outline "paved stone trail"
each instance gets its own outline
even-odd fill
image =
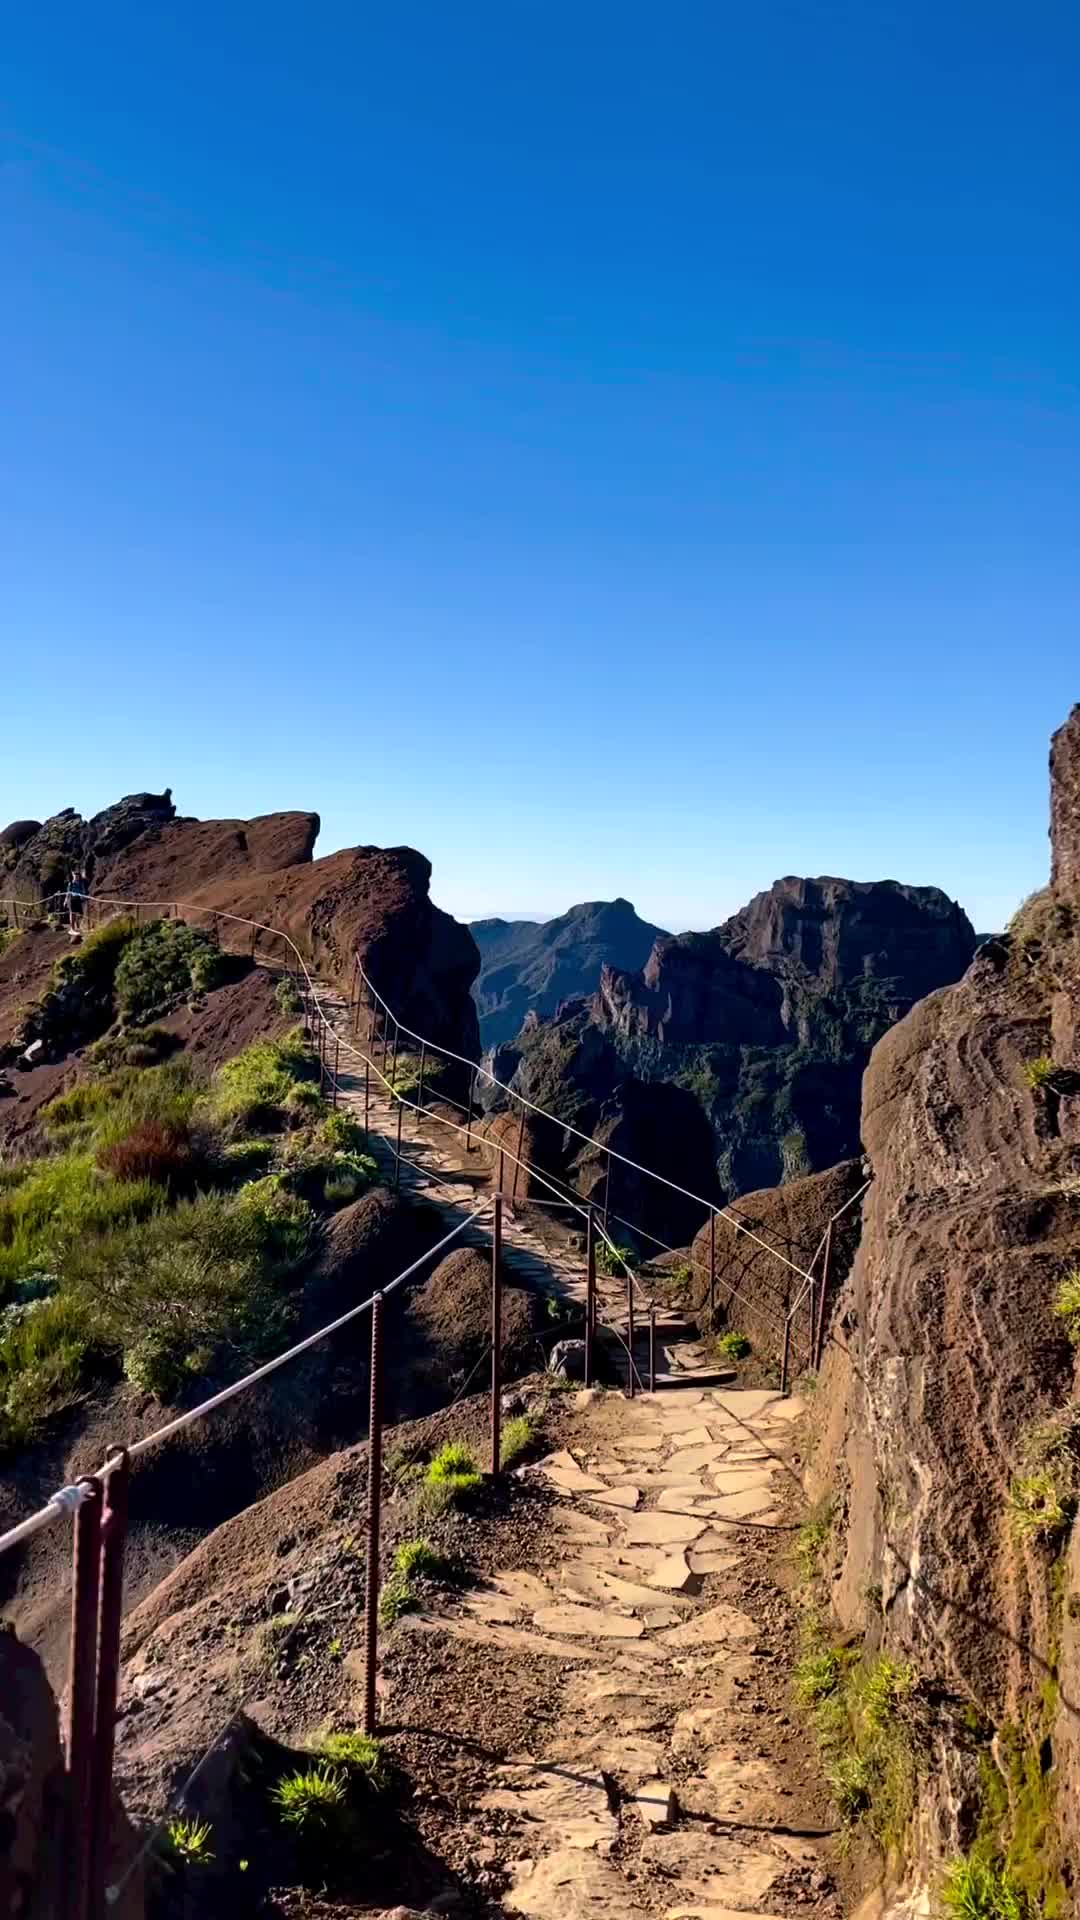
[[[774,1525],[801,1402],[773,1391],[730,1388],[674,1314],[664,1316],[661,1391],[637,1394],[580,1392],[575,1397],[582,1438],[533,1468],[560,1496],[553,1524],[552,1567],[545,1577],[511,1566],[442,1612],[406,1616],[395,1631],[441,1635],[563,1663],[551,1684],[561,1692],[561,1717],[540,1751],[528,1748],[499,1769],[481,1808],[519,1821],[519,1849],[504,1909],[537,1920],[735,1920],[749,1912],[766,1916],[770,1887],[794,1866],[815,1867],[819,1858],[739,1696],[756,1659],[769,1655],[757,1622],[723,1595],[736,1586],[749,1529]],[[401,1185],[456,1224],[490,1180],[488,1159],[430,1118],[408,1114],[402,1137]],[[508,1209],[503,1255],[518,1275],[584,1303],[585,1277],[582,1258]],[[396,1137],[397,1109],[372,1073],[369,1084],[372,1149],[389,1167]],[[354,1112],[363,1112],[364,1069],[343,1052],[340,1099]],[[599,1281],[607,1323],[625,1330],[624,1292],[618,1280]],[[328,990],[323,1004],[344,1038],[349,1015],[342,999]]]
[[[402,1107],[401,1167],[396,1166],[398,1108],[373,1066],[369,1074],[367,1110],[371,1151],[391,1181],[397,1178],[401,1191],[424,1202],[453,1228],[491,1188],[495,1149],[481,1140],[482,1115],[477,1118],[472,1153],[467,1151],[463,1133],[443,1124],[436,1109],[420,1115],[408,1107]],[[519,1208],[507,1202],[504,1214],[503,1262],[518,1280],[558,1294],[584,1308],[587,1288],[585,1256],[571,1245],[564,1223],[538,1214],[523,1201]],[[698,1341],[677,1312],[661,1307],[657,1314],[657,1387],[723,1383],[735,1377],[731,1370],[710,1364]],[[346,1001],[335,988],[319,986],[320,1005],[342,1042],[338,1063],[339,1103],[360,1119],[365,1115],[364,1068],[357,1057],[367,1043],[352,1034]],[[621,1277],[599,1273],[596,1280],[601,1339],[607,1328],[607,1372],[625,1385],[628,1376],[626,1286]],[[647,1385],[648,1328],[642,1317],[642,1295],[639,1290],[634,1351],[637,1385]],[[486,1222],[461,1234],[458,1244],[490,1245],[490,1225]],[[514,1174],[508,1161],[506,1179],[509,1187]],[[573,1225],[581,1229],[584,1220],[570,1216]]]
[[[544,1577],[510,1567],[447,1611],[401,1622],[406,1631],[441,1634],[574,1664],[552,1680],[561,1691],[561,1718],[541,1749],[530,1749],[525,1728],[521,1755],[500,1768],[481,1807],[517,1817],[520,1852],[504,1908],[540,1920],[728,1920],[731,1914],[766,1911],[770,1886],[794,1866],[816,1865],[815,1843],[803,1834],[739,1695],[761,1646],[756,1621],[721,1597],[748,1538],[743,1524],[770,1525],[800,1403],[771,1392],[707,1390],[639,1396],[578,1394],[583,1440],[524,1472],[540,1474],[559,1495],[552,1568]]]

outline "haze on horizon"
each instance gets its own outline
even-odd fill
[[[122,1],[103,18],[63,3],[47,15],[24,9],[9,21],[0,192],[9,292],[0,314],[6,423],[0,477],[0,817],[95,811],[128,791],[172,785],[181,812],[238,817],[295,806],[320,811],[320,852],[359,842],[417,845],[433,861],[433,897],[462,918],[625,895],[644,917],[675,929],[711,927],[784,873],[938,884],[989,930],[1046,878],[1046,745],[1080,693],[1076,340],[1080,332],[1076,14],[1062,7],[777,4],[761,9],[475,5],[462,17],[425,3],[390,14],[194,6],[175,18]]]

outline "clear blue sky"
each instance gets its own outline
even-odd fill
[[[396,5],[69,6],[8,12],[3,81],[0,528],[0,815],[97,808],[127,790],[171,784],[183,812],[242,815],[295,805],[323,813],[323,850],[357,841],[412,842],[433,859],[435,897],[457,913],[549,909],[622,891],[663,924],[708,926],[785,871],[940,883],[990,927],[1046,875],[1046,740],[1080,692],[1078,18],[1071,5],[792,0],[757,5],[515,0]]]

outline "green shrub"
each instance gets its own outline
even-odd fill
[[[333,1766],[344,1767],[349,1775],[377,1791],[386,1785],[387,1768],[384,1754],[379,1741],[358,1731],[328,1733],[320,1738],[315,1745],[316,1752]]]
[[[57,960],[54,967],[52,985],[55,992],[72,985],[83,995],[112,997],[117,970],[124,953],[139,930],[133,918],[123,916],[109,921],[83,937],[78,945]]]
[[[125,1370],[136,1383],[164,1398],[172,1397],[192,1375],[213,1366],[233,1375],[280,1347],[292,1311],[281,1290],[308,1238],[309,1210],[290,1196],[257,1196],[246,1205],[247,1187],[235,1197],[206,1193],[149,1219],[138,1233],[115,1235],[87,1248],[71,1273],[70,1290],[84,1303],[103,1341],[125,1355]]]
[[[1074,1266],[1065,1276],[1058,1287],[1053,1308],[1055,1315],[1063,1320],[1068,1338],[1073,1345],[1080,1345],[1080,1266]]]
[[[379,1604],[380,1619],[383,1625],[390,1626],[405,1613],[415,1610],[421,1600],[412,1582],[417,1578],[440,1579],[448,1572],[447,1562],[427,1540],[417,1539],[400,1545],[395,1554],[391,1574],[381,1592]]]
[[[114,985],[116,1005],[123,1020],[138,1023],[191,991],[202,993],[221,983],[227,974],[229,962],[211,936],[180,921],[156,921],[139,929],[128,941],[116,967]]]
[[[394,1558],[394,1570],[407,1580],[417,1577],[424,1577],[437,1580],[445,1576],[448,1564],[443,1556],[425,1539],[420,1538],[404,1543],[397,1548]]]
[[[309,1081],[315,1063],[300,1034],[291,1034],[276,1042],[262,1041],[254,1043],[217,1070],[207,1102],[208,1113],[213,1122],[227,1128],[239,1130],[273,1121],[285,1106],[298,1083]]]
[[[751,1341],[739,1331],[729,1331],[717,1337],[715,1344],[717,1353],[722,1357],[737,1361],[748,1357],[752,1350]]]
[[[918,1684],[918,1674],[913,1664],[899,1662],[886,1655],[880,1655],[866,1671],[862,1686],[862,1706],[868,1726],[875,1731],[881,1731],[893,1721],[901,1704],[913,1694]]]
[[[212,1828],[209,1823],[174,1815],[166,1824],[165,1835],[168,1853],[173,1860],[185,1866],[207,1866],[215,1860],[215,1854],[211,1848]]]
[[[348,1112],[337,1110],[328,1113],[319,1130],[320,1138],[331,1151],[362,1157],[366,1144],[366,1136],[362,1125]],[[368,1160],[373,1176],[377,1171],[374,1160]]]
[[[828,1544],[833,1518],[833,1503],[831,1499],[826,1499],[818,1504],[800,1527],[796,1535],[795,1553],[804,1577],[809,1580],[815,1578],[819,1570],[822,1557]]]
[[[521,1458],[533,1443],[536,1437],[534,1425],[527,1416],[520,1416],[510,1420],[502,1429],[500,1449],[500,1463],[503,1468],[508,1468]]]
[[[165,1191],[146,1180],[119,1181],[100,1171],[89,1154],[69,1154],[33,1162],[18,1183],[0,1190],[0,1299],[6,1295],[12,1284],[38,1271],[63,1272],[75,1254],[102,1236],[149,1217],[166,1203]]]
[[[339,1827],[347,1800],[347,1781],[344,1769],[322,1762],[310,1768],[297,1770],[281,1779],[272,1791],[271,1797],[282,1821],[306,1838],[327,1838]]]
[[[1038,1538],[1050,1542],[1060,1538],[1068,1529],[1075,1507],[1075,1496],[1063,1488],[1049,1466],[1013,1477],[1008,1498],[1011,1528],[1018,1538]]]
[[[1031,1904],[1005,1867],[970,1856],[953,1860],[946,1869],[941,1892],[942,1905],[950,1920],[1027,1920]]]
[[[624,1276],[627,1268],[634,1269],[637,1256],[633,1247],[625,1244],[609,1245],[608,1241],[597,1235],[595,1251],[597,1272],[609,1276]]]
[[[795,1669],[795,1692],[798,1703],[803,1706],[811,1706],[838,1690],[843,1674],[843,1665],[840,1653],[834,1648],[822,1648],[804,1654]]]
[[[46,1419],[79,1398],[91,1345],[88,1329],[75,1304],[61,1295],[30,1302],[25,1308],[9,1309],[0,1319],[0,1449],[6,1451],[27,1445]]]
[[[277,1007],[282,1013],[291,1014],[302,1011],[303,1002],[295,984],[290,976],[284,974],[277,983],[274,996]]]
[[[268,1172],[273,1162],[276,1150],[274,1140],[266,1138],[255,1138],[229,1142],[222,1150],[222,1165],[227,1178],[246,1181],[260,1178]]]
[[[1023,1071],[1025,1081],[1029,1088],[1036,1092],[1044,1091],[1051,1085],[1057,1071],[1054,1061],[1049,1056],[1041,1056],[1024,1063]]]
[[[124,1068],[102,1079],[83,1083],[50,1102],[41,1115],[50,1139],[67,1147],[108,1147],[121,1140],[145,1122],[152,1121],[174,1130],[186,1130],[191,1122],[198,1098],[186,1061],[172,1061],[151,1069]]]
[[[482,1478],[474,1457],[467,1447],[460,1443],[452,1442],[444,1446],[429,1463],[425,1473],[420,1502],[421,1511],[435,1517],[459,1502],[472,1496],[482,1486]]]
[[[312,1116],[329,1110],[316,1082],[300,1081],[290,1087],[283,1104],[287,1113]]]

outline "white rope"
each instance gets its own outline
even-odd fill
[[[371,1308],[375,1294],[200,1404],[133,1443],[125,1452],[128,1459],[136,1458],[202,1418],[298,1357]],[[0,1536],[0,1553],[48,1525],[64,1513],[73,1511],[91,1492],[87,1485],[61,1488],[43,1508]],[[490,1199],[466,1215],[451,1231],[378,1292],[385,1299],[492,1207]],[[94,1476],[101,1483],[119,1468],[123,1454],[109,1458]]]

